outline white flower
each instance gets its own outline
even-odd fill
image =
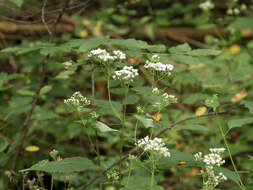
[[[238,8],[234,8],[234,14],[237,15],[241,12],[240,11]]]
[[[170,157],[170,153],[168,149],[165,145],[165,144],[161,138],[157,138],[151,139],[147,136],[146,137],[137,141],[136,145],[141,148],[146,152],[154,152],[165,157]]]
[[[91,102],[78,91],[76,92],[68,99],[64,99],[64,103],[75,108],[79,109],[84,107],[85,106],[90,105]]]
[[[120,60],[126,59],[126,53],[125,55],[122,51],[118,50],[114,50],[113,53],[114,55],[118,57],[118,59],[122,59]]]
[[[199,4],[199,8],[200,8],[205,11],[206,11],[210,10],[214,8],[214,4],[209,0],[206,1],[206,2]]]
[[[201,171],[202,175],[206,177],[203,178],[207,180],[202,184],[206,187],[210,187],[214,188],[221,182],[228,179],[227,178],[223,173],[220,172],[218,175],[215,175],[214,169],[215,167],[219,167],[225,163],[225,160],[222,159],[221,155],[225,150],[225,148],[211,148],[209,149],[210,153],[209,154],[202,156],[202,153],[200,152],[195,154],[194,156],[196,161],[201,161],[205,164],[205,168],[202,170]]]
[[[163,93],[162,96],[163,97],[165,102],[174,103],[178,102],[177,101],[177,99],[174,95],[170,95],[166,93]]]
[[[157,87],[156,87],[152,89],[152,93],[157,94],[159,93],[159,91]]]
[[[110,55],[110,53],[108,53],[105,49],[101,49],[99,48],[97,49],[91,50],[88,55],[89,58],[94,57],[98,58],[99,59],[104,62],[111,61],[113,61],[119,59],[121,60],[126,59],[126,53],[125,55],[122,51],[118,50],[114,50],[113,53],[115,55]]]
[[[115,79],[121,80],[128,81],[132,82],[135,77],[139,75],[138,70],[133,68],[132,66],[124,66],[123,69],[119,70],[114,72],[113,79],[117,80]]]
[[[174,66],[170,64],[166,64],[159,62],[151,62],[147,60],[145,65],[143,66],[148,69],[152,69],[158,71],[163,72],[172,71],[174,67]],[[172,74],[170,72],[168,73]]]

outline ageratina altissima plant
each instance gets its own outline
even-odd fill
[[[105,62],[117,60],[122,60],[126,59],[126,54],[125,54],[121,51],[120,50],[116,50],[112,51],[112,55],[104,49],[96,48],[98,49],[91,50],[88,55],[89,58],[94,58],[103,62]]]
[[[147,152],[151,154],[159,156],[170,157],[170,153],[168,149],[165,145],[165,144],[161,138],[157,138],[157,137],[153,139],[149,138],[149,136],[146,136],[146,137],[137,141],[136,145],[144,150],[144,152]]]
[[[138,70],[133,68],[133,66],[124,66],[123,69],[119,70],[114,72],[113,79],[123,80],[125,82],[133,82],[133,79],[139,75],[138,72]]]
[[[74,93],[70,98],[66,99],[64,99],[64,103],[71,108],[78,111],[81,111],[81,109],[88,105],[90,105],[91,101],[89,100],[85,97],[78,91]]]
[[[203,163],[205,165],[204,166],[201,171],[201,172],[203,179],[203,190],[212,190],[220,183],[226,180],[227,180],[227,178],[224,174],[220,172],[217,175],[215,172],[215,168],[222,166],[225,162],[226,161],[222,159],[221,155],[225,150],[225,148],[211,148],[209,149],[210,153],[209,154],[203,155],[202,152],[196,153],[194,156],[196,161],[199,161]]]
[[[165,64],[161,62],[160,61],[160,56],[156,54],[152,56],[150,60],[147,60],[144,66],[145,68],[154,72],[154,71],[159,72],[165,72],[169,77],[171,74],[172,69],[173,71],[174,66],[170,64]]]

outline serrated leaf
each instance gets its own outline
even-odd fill
[[[99,121],[97,121],[96,124],[95,123],[97,129],[98,129],[102,132],[114,132],[119,131],[114,129],[113,129],[108,126],[105,124]]]
[[[27,171],[42,171],[50,173],[68,173],[79,172],[89,170],[97,170],[98,168],[92,161],[87,158],[83,157],[72,157],[70,158],[66,158],[62,160],[58,161],[53,161],[49,162],[45,160],[42,161],[34,165],[27,169],[21,170],[22,172]]]
[[[228,121],[228,124],[229,130],[236,127],[241,127],[245,125],[249,124],[253,122],[253,117],[248,117],[250,118],[238,119],[232,119]]]
[[[205,127],[206,126],[191,124],[193,125],[189,125],[177,126],[173,127],[173,129],[178,130],[184,130],[199,131],[209,131],[209,128]]]
[[[145,128],[150,128],[154,127],[153,121],[154,120],[143,115],[139,116],[141,115],[135,115],[133,116],[143,124]]]

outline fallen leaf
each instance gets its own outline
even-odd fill
[[[152,114],[152,118],[156,121],[160,121],[162,117],[162,115],[159,111],[158,113],[154,113]]]
[[[34,145],[29,145],[31,146],[27,146],[25,149],[26,151],[31,152],[35,152],[39,151],[40,148],[39,147]]]
[[[207,88],[220,88],[223,86],[220,84],[203,84],[202,87]]]
[[[244,89],[242,90],[238,93],[235,94],[232,99],[232,102],[237,102],[246,97],[248,94],[246,90],[247,89]]]
[[[200,106],[202,107],[198,107],[195,112],[196,117],[197,116],[200,116],[206,113],[207,109],[205,106]]]
[[[241,52],[240,51],[241,49],[239,45],[235,44],[231,46],[227,49],[227,51],[225,52],[233,54],[237,54]]]

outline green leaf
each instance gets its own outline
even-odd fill
[[[153,121],[154,120],[143,115],[139,116],[141,115],[135,115],[133,116],[143,124],[145,128],[150,128],[154,127]]]
[[[96,125],[96,128],[100,130],[102,132],[115,132],[119,130],[116,130],[109,127],[105,124],[99,121],[97,121],[95,125]]]
[[[171,57],[172,60],[185,64],[195,64],[199,62],[199,59],[198,58],[187,55],[179,54],[173,54]]]
[[[248,117],[250,118],[238,119],[233,119],[228,121],[228,124],[229,130],[236,127],[241,127],[245,125],[249,124],[253,122],[253,117]]]
[[[9,144],[9,143],[5,138],[1,137],[0,140],[0,152],[2,152],[6,149]]]
[[[218,55],[222,52],[218,50],[208,49],[195,49],[197,50],[193,50],[189,52],[187,52],[188,55],[195,56],[211,56]]]
[[[127,96],[123,101],[123,104],[136,104],[139,100],[139,96],[135,95],[129,95],[131,96]]]
[[[45,94],[52,90],[53,86],[54,85],[47,85],[45,86],[41,89],[40,94],[41,95]]]
[[[173,129],[178,130],[184,130],[199,131],[209,131],[209,128],[205,127],[206,126],[191,124],[193,125],[189,125],[177,126],[173,127]]]
[[[232,28],[236,30],[241,30],[245,28],[253,28],[253,17],[240,17],[236,18],[234,22],[232,22],[229,26],[229,28]]]
[[[185,44],[178,45],[175,47],[169,48],[169,52],[172,53],[177,53],[178,54],[179,53],[180,54],[191,51],[191,48],[188,43],[183,43]]]
[[[87,52],[92,49],[96,48],[101,45],[105,44],[106,40],[105,38],[90,38],[92,39],[82,40],[82,44],[79,49],[80,52]]]
[[[253,101],[242,101],[242,102],[245,106],[246,107],[249,109],[250,113],[252,113],[253,115]]]
[[[161,189],[160,186],[158,186],[154,184],[152,188],[150,186],[150,182],[151,178],[147,176],[135,175],[133,176],[128,177],[130,178],[125,178],[122,183],[125,187],[124,190],[159,190]],[[156,181],[155,182],[156,184]]]
[[[169,152],[171,153],[171,157],[169,158],[164,157],[159,160],[158,164],[159,168],[170,168],[171,166],[175,166],[179,161],[183,161],[186,162],[187,166],[197,166],[197,162],[194,160],[194,156],[191,154],[179,151],[179,150],[174,149],[170,149]]]
[[[222,172],[226,177],[234,182],[239,185],[240,184],[239,181],[238,177],[235,172],[232,171],[228,169],[220,167],[216,168],[215,169],[215,170],[217,173]]]
[[[22,172],[27,171],[42,171],[50,173],[69,173],[85,171],[90,170],[98,170],[98,168],[92,161],[87,158],[83,157],[73,157],[69,158],[66,158],[62,160],[58,161],[52,161],[50,162],[46,160],[41,161],[27,169],[21,170]]]
[[[14,4],[18,7],[21,7],[23,3],[23,0],[7,0],[10,2]]]
[[[78,66],[74,65],[70,67],[69,66],[68,70],[62,72],[58,74],[55,78],[56,79],[67,79],[71,76],[70,75],[74,74],[77,68],[77,67]]]

